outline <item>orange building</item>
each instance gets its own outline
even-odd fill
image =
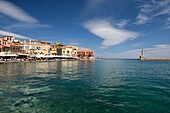
[[[4,38],[0,37],[0,52],[4,51],[2,50],[3,48],[3,39]]]
[[[9,52],[17,54],[21,52],[22,46],[20,45],[20,41],[19,40],[15,40],[15,37],[11,36],[3,36],[5,37],[1,37],[0,40],[0,52]]]

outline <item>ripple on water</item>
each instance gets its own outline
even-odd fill
[[[31,95],[45,92],[52,90],[48,87],[50,86],[43,86],[45,87],[32,88],[26,88],[21,90],[24,95]]]
[[[0,84],[0,112],[9,113],[78,113],[170,113],[170,83],[169,79],[170,69],[170,62],[166,63],[161,62],[149,61],[140,62],[136,60],[102,60],[100,61],[95,61],[91,63],[85,61],[71,62],[65,62],[27,63],[23,65],[17,64],[9,64],[12,66],[6,66],[0,67],[0,77],[1,75]],[[15,70],[12,68],[15,67]]]
[[[52,89],[48,86],[44,86],[33,88],[27,85],[15,85],[11,87],[11,89],[19,91],[20,93],[27,96],[28,95],[32,95],[41,93],[51,91]]]

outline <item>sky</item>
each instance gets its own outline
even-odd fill
[[[170,0],[0,0],[0,36],[8,35],[12,35],[21,40],[28,39],[34,39],[48,41],[52,43],[57,42],[61,42],[65,45],[73,45],[77,46],[81,49],[91,49],[95,51],[95,56],[101,58],[139,58],[141,49],[144,48],[145,57],[170,57]]]

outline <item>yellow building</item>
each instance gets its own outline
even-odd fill
[[[34,54],[49,55],[50,53],[50,43],[48,42],[37,40],[28,40],[24,41],[22,50],[23,50],[24,53],[29,54]]]
[[[61,47],[63,47],[63,44],[59,42],[55,42],[57,43],[52,44],[50,48],[50,51],[51,55],[62,55],[62,52],[61,49],[62,51]]]

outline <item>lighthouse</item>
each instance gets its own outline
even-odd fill
[[[141,51],[141,56],[139,58],[140,60],[144,60],[145,59],[144,56],[144,52],[143,47]]]

